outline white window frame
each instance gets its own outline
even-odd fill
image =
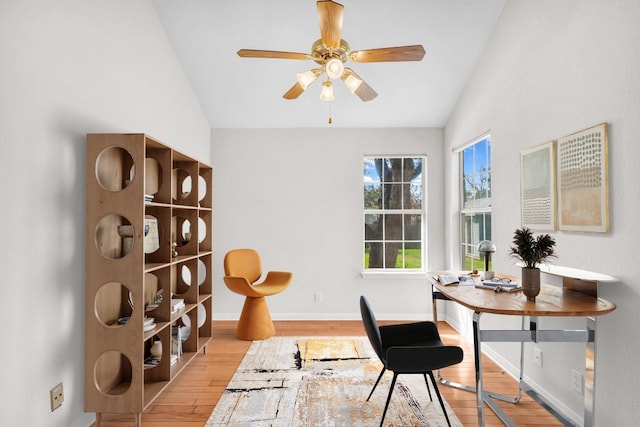
[[[407,209],[403,207],[399,209],[376,209],[364,207],[365,201],[364,187],[366,184],[366,176],[363,172],[363,215],[362,260],[362,277],[387,277],[390,275],[396,275],[400,277],[409,278],[417,276],[422,278],[426,277],[427,243],[426,223],[427,219],[427,212],[426,208],[427,196],[426,179],[427,165],[427,156],[423,154],[409,155],[405,154],[399,155],[385,155],[373,154],[363,156],[363,166],[367,159],[383,159],[388,158],[403,159],[412,159],[419,158],[422,162],[422,171],[420,175],[420,182],[422,202],[421,208]],[[395,214],[402,215],[404,232],[404,225],[405,215],[420,215],[421,219],[420,224],[420,268],[408,268],[404,267],[398,268],[393,267],[369,268],[365,265],[365,259],[364,255],[367,243],[371,241],[366,238],[366,221],[367,215],[382,215],[384,214]],[[403,245],[408,242],[418,242],[415,240],[406,240],[404,233],[400,240],[385,240],[384,237],[379,241],[383,243],[387,241],[399,242]],[[401,184],[410,184],[410,182],[401,182]],[[404,253],[398,255],[404,257]]]

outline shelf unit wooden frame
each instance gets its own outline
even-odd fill
[[[191,158],[144,134],[87,134],[86,195],[85,287],[86,299],[85,326],[85,412],[95,412],[99,427],[102,413],[134,413],[137,427],[141,425],[141,414],[146,408],[211,340],[212,296],[212,167]],[[176,361],[172,354],[176,348],[172,331],[179,326],[190,326],[190,334],[182,344],[182,354]],[[158,364],[150,368],[144,368],[152,343],[158,339],[162,344],[162,355]],[[155,231],[145,227],[146,219],[155,219],[158,237],[150,247],[145,248]],[[171,302],[173,298],[184,299],[185,307],[172,313]],[[147,317],[155,318],[155,328],[144,332],[144,322]],[[153,195],[153,200],[147,200],[144,195]]]

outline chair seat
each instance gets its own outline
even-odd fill
[[[224,281],[228,288],[234,292],[249,297],[262,297],[274,295],[283,291],[289,286],[293,274],[289,272],[273,272],[269,272],[264,282],[257,284],[252,284],[244,277],[225,276]]]

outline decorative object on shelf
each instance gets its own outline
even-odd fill
[[[143,321],[143,331],[145,332],[153,330],[156,327],[155,320],[154,318],[149,318],[145,317]]]
[[[609,224],[608,201],[608,147],[607,122],[558,139],[557,149],[558,225],[558,230],[569,231],[608,232]]]
[[[478,247],[478,251],[483,254],[484,260],[484,279],[487,280],[492,279],[494,275],[494,272],[490,270],[489,266],[490,262],[490,254],[496,252],[496,246],[492,241],[488,240],[484,240],[479,243]]]
[[[117,228],[119,236],[121,236],[123,240],[122,249],[122,257],[126,256],[131,250],[133,246],[133,238],[134,234],[132,225],[128,224],[129,225],[119,225]]]
[[[159,339],[154,342],[153,343],[150,349],[150,351],[151,355],[158,359],[162,357],[162,343]]]
[[[176,313],[184,308],[185,308],[185,300],[181,298],[172,298],[171,301],[171,314]]]
[[[539,264],[546,262],[549,259],[556,256],[554,248],[556,241],[548,234],[541,234],[535,237],[532,232],[528,227],[523,227],[514,231],[513,245],[510,250],[510,256],[517,259],[522,262],[522,286],[523,292],[527,297],[527,301],[535,301],[535,297],[540,293],[540,273]]]
[[[543,144],[521,151],[520,156],[521,188],[521,225],[533,229],[555,231],[556,227],[555,216],[556,209],[555,204],[555,165],[554,140]]]
[[[159,237],[157,219],[152,217],[147,216],[144,220],[145,231],[144,240],[144,252],[147,254],[155,252],[159,247]]]
[[[189,232],[185,232],[182,239],[181,243],[183,246],[189,243],[189,242],[191,238],[191,233]]]

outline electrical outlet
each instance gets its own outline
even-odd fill
[[[534,364],[539,367],[542,368],[543,364],[543,356],[542,351],[539,347],[535,347],[533,348],[534,358]]]
[[[583,375],[579,372],[575,370],[571,370],[571,389],[577,393],[579,394],[583,394]]]
[[[321,292],[315,292],[314,297],[315,304],[316,303],[322,303],[323,301],[323,296]]]
[[[61,406],[64,400],[63,384],[62,382],[50,389],[50,398],[51,410],[52,412]]]

